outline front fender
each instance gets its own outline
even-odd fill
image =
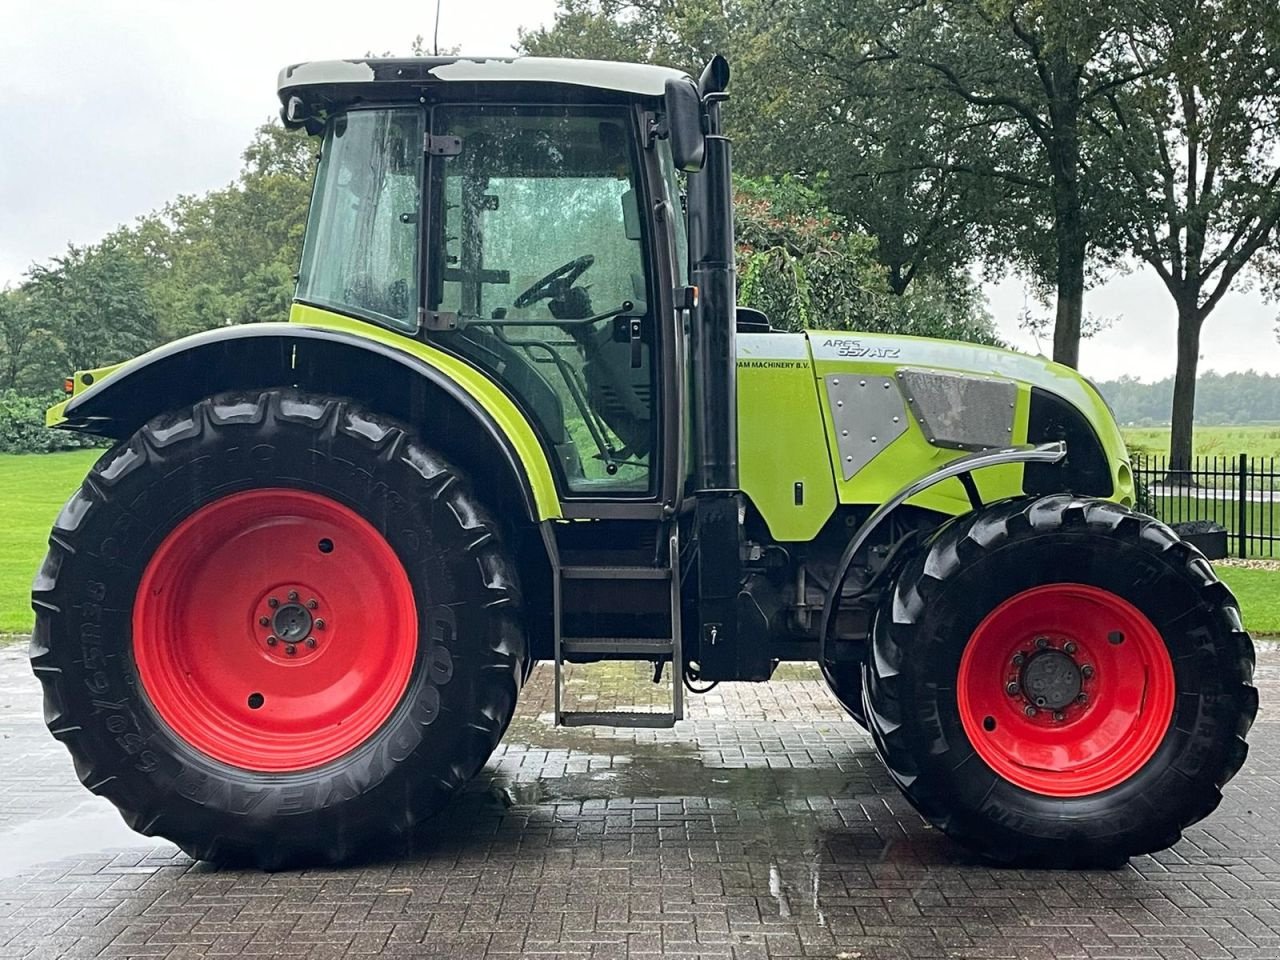
[[[825,662],[823,651],[828,632],[840,601],[841,592],[855,555],[870,539],[875,530],[896,510],[913,497],[945,480],[959,478],[966,480],[965,486],[976,510],[981,506],[971,476],[974,471],[1008,464],[1057,463],[1067,455],[1067,445],[1062,442],[1047,443],[981,451],[969,454],[922,475],[904,486],[878,506],[864,521],[846,546],[836,566],[825,598],[819,630],[820,661]]]
[[[355,399],[410,423],[445,454],[480,478],[501,463],[517,487],[529,519],[539,521],[561,515],[552,471],[532,426],[510,398],[478,370],[432,347],[363,322],[313,309],[294,307],[297,322],[223,327],[174,341],[117,366],[75,375],[78,393],[47,411],[47,425],[123,439],[153,416],[219,392],[286,386]]]

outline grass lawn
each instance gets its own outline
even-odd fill
[[[102,451],[96,448],[50,454],[0,455],[0,514],[3,518],[3,532],[0,536],[0,634],[29,632],[34,621],[29,599],[31,582],[45,552],[49,530],[60,509]]]
[[[1234,592],[1240,604],[1245,627],[1256,636],[1266,634],[1273,635],[1280,634],[1280,570],[1231,567],[1219,565],[1217,571],[1222,579]]]
[[[4,519],[3,534],[0,538],[0,635],[29,632],[34,618],[28,602],[31,581],[45,551],[49,529],[59,510],[101,452],[95,449],[43,455],[0,455],[0,514]],[[1246,627],[1256,634],[1280,634],[1280,570],[1220,567],[1219,572],[1240,600]]]

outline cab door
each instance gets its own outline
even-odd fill
[[[566,516],[642,515],[672,494],[663,446],[661,360],[669,339],[659,322],[670,301],[669,286],[654,281],[669,272],[668,237],[656,238],[648,187],[652,159],[639,147],[637,113],[626,106],[442,105],[434,109],[429,143],[431,179],[427,282],[428,337],[484,369],[517,401],[543,438],[556,469]]]

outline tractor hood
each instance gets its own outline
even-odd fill
[[[1089,381],[1073,369],[1045,358],[1000,348],[970,343],[901,335],[824,331],[806,331],[815,367],[820,375],[828,363],[841,364],[851,361],[863,364],[918,368],[931,368],[1023,382],[1052,392],[1093,416],[1100,409],[1109,422],[1112,418],[1105,401]]]
[[[900,335],[813,330],[802,333],[738,333],[736,338],[741,484],[778,539],[801,540],[813,536],[838,505],[877,505],[908,484],[968,452],[1065,440],[1069,452],[1061,465],[992,468],[976,478],[986,501],[1062,490],[1132,504],[1134,490],[1128,456],[1112,413],[1096,389],[1076,371],[1047,359],[989,346]],[[969,509],[966,495],[959,482],[948,482],[910,502],[925,509],[954,514]]]

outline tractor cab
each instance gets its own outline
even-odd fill
[[[691,79],[666,68],[544,60],[417,59],[302,64],[282,71],[280,89],[286,122],[324,136],[297,291],[297,302],[376,323],[419,338],[476,366],[511,396],[539,433],[563,500],[645,504],[672,500],[678,487],[676,437],[675,402],[661,371],[674,367],[684,346],[672,292],[688,284],[688,244],[676,168],[694,166],[689,147],[670,137],[669,113],[698,100]]]

